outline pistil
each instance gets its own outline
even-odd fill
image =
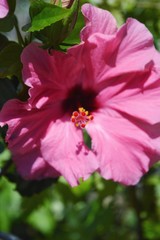
[[[77,109],[79,110],[78,111],[74,111],[72,114],[71,120],[75,125],[77,127],[81,127],[79,128],[84,129],[86,127],[86,123],[87,124],[94,118],[93,115],[89,115],[89,112],[87,111],[82,107],[81,107]]]

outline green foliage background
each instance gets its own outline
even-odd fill
[[[156,240],[160,239],[160,164],[156,164],[143,178],[137,186],[133,187],[127,187],[108,181],[103,180],[98,174],[95,174],[85,182],[78,187],[72,188],[61,178],[44,190],[31,196],[22,197],[16,189],[16,185],[12,183],[5,177],[1,177],[0,182],[0,232],[11,233],[23,240],[63,240],[80,240],[84,239],[89,240],[114,240],[118,239],[137,240]],[[118,0],[108,0],[82,1],[80,3],[90,2],[112,12],[117,19],[118,25],[123,24],[127,17],[131,17],[136,18],[147,26],[154,36],[156,48],[160,49],[160,1],[151,0],[128,0],[124,1]],[[72,34],[64,41],[68,44],[79,41],[79,30],[83,27],[84,23],[80,14],[75,28]],[[1,103],[15,96],[15,92],[6,79],[2,87],[0,81],[0,88],[7,86],[4,91],[9,91],[3,95],[1,91],[0,101]],[[10,159],[10,153],[5,147],[2,138],[0,138],[0,168],[4,163]]]

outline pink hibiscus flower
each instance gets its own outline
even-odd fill
[[[6,17],[9,11],[9,8],[7,0],[0,0],[0,18],[2,18]]]
[[[160,155],[160,68],[160,56],[154,47],[152,36],[143,24],[134,19],[130,19],[118,30],[115,19],[109,12],[94,7],[89,4],[84,4],[82,9],[86,22],[86,26],[81,33],[81,44],[70,48],[67,53],[52,51],[50,55],[37,44],[33,43],[25,48],[22,55],[24,83],[29,87],[29,98],[27,102],[22,102],[18,100],[10,100],[4,106],[0,114],[0,122],[1,126],[8,124],[8,130],[6,138],[19,172],[25,179],[38,179],[63,175],[72,186],[78,184],[80,178],[87,179],[93,171],[98,171],[106,179],[112,179],[121,183],[129,185],[136,184],[144,173],[148,171],[149,167],[159,159]],[[91,150],[84,144],[83,138],[83,127],[87,130],[92,140]]]

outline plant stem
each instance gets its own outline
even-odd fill
[[[16,16],[14,16],[14,24],[16,31],[17,36],[19,44],[23,47],[25,46],[25,43],[22,37],[21,33],[19,29],[18,22]]]

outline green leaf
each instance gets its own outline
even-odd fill
[[[12,79],[7,79],[8,78],[4,79],[0,79],[0,109],[1,109],[3,105],[6,101],[10,99],[15,98],[17,97],[16,88],[16,86],[14,86],[14,81],[13,83]]]
[[[21,65],[20,56],[22,51],[22,47],[18,44],[14,42],[8,42],[8,43],[0,52],[0,78],[4,78],[9,76],[13,76],[14,75],[20,77],[21,73],[22,63]]]
[[[46,6],[51,5],[47,3],[46,3],[42,0],[30,0],[31,5],[29,11],[31,19],[33,19],[33,17],[39,14]]]
[[[0,51],[8,44],[8,40],[4,35],[0,34]]]
[[[70,9],[70,15],[62,21],[61,20],[62,25],[61,34],[60,32],[59,42],[58,42],[59,44],[63,42],[65,38],[67,38],[70,33],[71,33],[74,28],[75,25],[77,21],[78,14],[79,4],[79,0],[75,0],[71,8]],[[74,41],[74,44],[71,45],[73,45],[77,42]],[[54,38],[56,35],[55,33]],[[71,42],[73,43],[73,41]]]
[[[71,11],[68,9],[64,9],[54,5],[52,5],[44,7],[42,11],[37,15],[33,17],[33,20],[31,26],[28,31],[30,32],[39,31],[50,25],[63,19],[69,16]]]
[[[32,22],[25,25],[22,29],[25,31],[32,31],[34,32],[34,36],[43,42],[43,48],[49,48],[60,49],[60,47],[59,46],[70,33],[73,29],[76,22],[77,16],[78,14],[79,0],[75,0],[71,8],[69,9],[62,8],[58,6],[51,4],[45,2],[41,0],[31,0],[30,14]]]
[[[14,26],[14,16],[12,15],[8,15],[8,16],[2,19],[0,19],[0,32],[8,32],[12,30]]]
[[[8,182],[6,178],[1,178],[0,187],[1,196],[0,199],[0,218],[1,222],[0,227],[0,232],[11,232],[10,229],[10,227],[13,221],[15,221],[16,218],[20,216],[20,204],[21,200],[19,195],[17,192],[13,191],[14,187],[14,184],[12,184],[9,182]],[[3,240],[8,238],[1,238],[2,236],[1,235],[0,239]],[[17,240],[14,238],[12,238],[12,240]]]
[[[85,181],[83,181],[80,183],[81,184],[77,186],[71,189],[71,190],[75,195],[80,197],[81,196],[85,195],[90,191],[88,190],[92,189],[93,179],[93,177],[91,177]]]
[[[51,5],[47,3],[46,3],[42,0],[30,0],[30,5],[29,12],[31,20],[33,20],[33,18],[41,12],[46,6]],[[31,28],[31,22],[26,24],[22,27],[22,30],[26,32]]]
[[[22,27],[22,31],[27,32],[31,26],[31,23],[28,23]]]
[[[45,202],[43,206],[39,207],[40,208],[34,210],[27,219],[27,223],[28,222],[36,229],[43,234],[45,234],[52,233],[55,226],[55,221],[53,213],[51,212],[50,205],[47,203],[49,202]],[[39,218],[40,220],[43,215],[43,221],[39,221]]]
[[[74,28],[70,35],[64,40],[61,46],[61,50],[62,48],[65,52],[67,49],[67,48],[76,44],[79,44],[80,42],[80,32],[81,30],[84,26],[84,18],[81,12],[80,14],[79,12],[75,27]]]

